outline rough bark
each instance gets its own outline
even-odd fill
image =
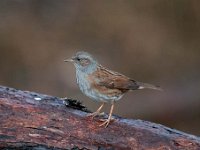
[[[64,101],[59,98],[36,93],[27,91],[22,91],[11,88],[0,86],[0,149],[59,149],[102,149],[134,149],[161,150],[178,149],[195,150],[200,149],[200,138],[195,136],[191,135],[166,127],[162,125],[140,120],[125,119],[116,117],[117,121],[113,122],[106,128],[97,126],[101,123],[98,119],[92,120],[86,116],[87,110],[82,104],[74,100],[68,99]]]

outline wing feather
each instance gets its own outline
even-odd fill
[[[131,90],[135,90],[139,88],[139,86],[136,81],[129,78],[117,72],[111,71],[101,66],[99,66],[97,71],[95,71],[93,75],[96,85],[101,86],[103,86],[110,89],[117,89],[125,92],[126,91]]]

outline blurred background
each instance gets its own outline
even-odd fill
[[[61,0],[57,1],[53,0],[0,0],[0,85],[8,86],[23,90],[34,91],[60,97],[67,97],[81,100],[90,110],[95,111],[100,105],[92,101],[81,93],[76,83],[74,66],[72,64],[64,63],[63,60],[70,57],[80,50],[84,50],[92,54],[100,63],[108,68],[119,72],[139,81],[160,85],[165,90],[162,92],[147,90],[134,91],[125,95],[116,105],[114,114],[127,118],[140,119],[156,122],[191,134],[200,135],[200,1],[194,0],[176,0],[172,1],[166,0],[128,0],[124,1],[120,0],[113,0],[109,1],[105,0],[86,0],[82,1],[76,0]],[[109,112],[109,104],[103,111]]]

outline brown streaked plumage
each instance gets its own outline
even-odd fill
[[[79,86],[81,91],[86,95],[96,101],[101,102],[102,102],[102,105],[98,108],[96,112],[95,112],[89,115],[93,117],[94,117],[99,114],[105,103],[109,102],[112,104],[109,115],[108,119],[102,124],[99,126],[105,125],[105,127],[107,127],[111,120],[112,114],[114,108],[114,104],[117,100],[121,99],[124,94],[129,91],[134,90],[146,88],[157,90],[161,90],[159,87],[149,84],[136,81],[119,73],[110,70],[100,65],[89,53],[85,52],[77,52],[75,56],[74,56],[70,59],[64,61],[70,62],[69,61],[74,63],[76,70],[76,74],[77,82]]]
[[[100,65],[97,68],[97,70],[91,74],[88,75],[88,80],[93,88],[99,92],[106,95],[110,95],[110,97],[112,97],[114,93],[115,96],[118,95],[120,96],[126,92],[132,89],[137,89],[140,87],[135,83],[137,82],[123,75],[116,72],[110,71],[109,70],[105,68]]]

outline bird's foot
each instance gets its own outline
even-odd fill
[[[99,127],[104,126],[105,128],[111,123],[109,122],[116,120],[113,118],[109,118],[107,119],[101,119],[99,120],[104,122],[98,126],[101,126]]]
[[[87,114],[87,117],[91,117],[92,119],[99,114],[97,113],[99,112],[95,112]]]
[[[106,113],[102,112],[102,113],[95,111],[97,112],[95,112],[88,114],[87,113],[87,117],[91,117],[92,119],[97,116],[102,116]]]

